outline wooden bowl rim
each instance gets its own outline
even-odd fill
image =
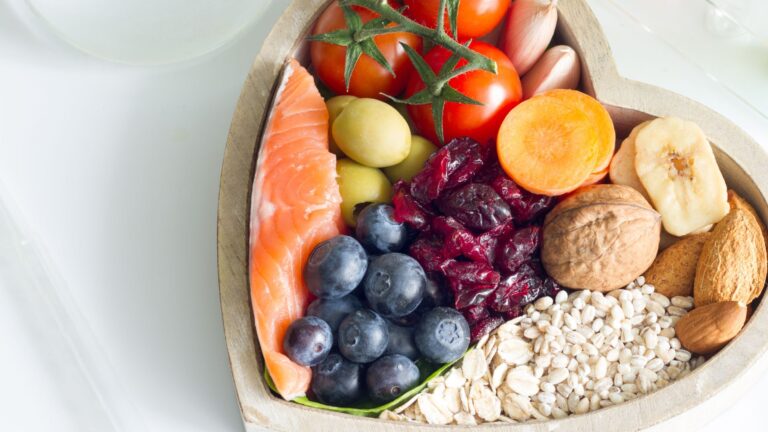
[[[284,401],[272,395],[262,379],[263,363],[256,338],[249,296],[247,256],[250,197],[257,148],[276,80],[286,59],[293,55],[313,21],[329,0],[293,0],[274,26],[255,59],[242,90],[229,132],[221,174],[217,232],[219,283],[222,315],[230,363],[243,419],[247,428],[267,427],[277,430],[304,430],[311,423],[311,430],[341,431],[366,429],[371,431],[414,430],[435,430],[432,426],[401,423],[352,416],[309,408]],[[585,89],[604,103],[615,116],[628,116],[635,119],[676,114],[697,121],[715,145],[719,162],[738,185],[736,189],[755,205],[763,220],[768,219],[768,204],[765,199],[768,188],[768,155],[753,139],[727,119],[698,103],[677,94],[646,84],[625,79],[618,74],[610,48],[595,17],[584,0],[560,1],[558,31],[581,56]],[[600,430],[599,425],[611,424],[614,430],[639,430],[656,426],[668,429],[702,423],[725,405],[717,400],[733,398],[768,367],[768,333],[768,313],[760,303],[746,327],[732,343],[688,376],[644,397],[594,412],[562,419],[518,424],[490,424],[481,426],[487,430],[583,431]]]

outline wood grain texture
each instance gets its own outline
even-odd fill
[[[248,252],[249,200],[258,145],[276,81],[283,64],[289,56],[304,57],[306,50],[301,42],[315,18],[329,0],[293,0],[266,39],[252,66],[242,90],[230,129],[222,167],[218,214],[218,260],[221,307],[229,357],[243,420],[248,431],[302,431],[323,432],[366,431],[375,432],[455,430],[459,427],[441,428],[360,418],[302,407],[276,398],[269,392],[262,378],[263,363],[256,339],[248,288]],[[618,136],[624,136],[638,123],[657,116],[674,115],[697,122],[716,146],[715,154],[729,186],[754,205],[763,220],[768,220],[768,207],[764,196],[768,191],[768,156],[756,142],[731,122],[704,106],[684,97],[650,85],[629,80],[619,76],[608,44],[596,19],[584,0],[561,0],[558,7],[560,16],[558,30],[561,39],[576,50],[582,60],[583,88],[606,105],[616,125]],[[492,431],[576,431],[694,430],[733,402],[742,391],[768,368],[768,313],[761,303],[740,335],[728,346],[689,376],[651,395],[592,413],[554,421],[519,424],[483,425],[480,429]]]

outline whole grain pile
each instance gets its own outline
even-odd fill
[[[574,414],[581,414],[634,399],[663,387],[689,373],[704,361],[682,348],[674,329],[675,323],[693,307],[693,297],[674,297],[670,299],[654,291],[654,287],[641,277],[623,289],[613,291],[606,295],[591,291],[559,292],[555,298],[543,297],[527,307],[524,315],[506,323],[478,342],[477,346],[467,354],[461,363],[430,383],[427,389],[395,410],[382,412],[381,418],[442,425],[453,424],[470,425],[495,421],[518,422],[564,417]]]

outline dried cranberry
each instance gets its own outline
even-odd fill
[[[498,161],[496,157],[496,152],[492,152],[493,157],[488,160],[484,165],[482,169],[478,172],[473,180],[475,182],[482,183],[490,185],[493,180],[497,177],[501,175],[506,176]]]
[[[422,204],[428,204],[433,200],[437,199],[445,188],[448,182],[448,169],[450,161],[450,152],[440,150],[432,155],[425,164],[425,167],[417,174],[413,177],[410,190],[414,198]]]
[[[488,183],[510,207],[513,217],[518,224],[525,224],[537,218],[552,207],[556,200],[552,197],[541,195],[531,193],[521,188],[511,179],[502,172],[494,178],[488,181]]]
[[[455,288],[454,301],[454,307],[460,310],[469,307],[484,304],[489,295],[493,293],[495,289],[495,285],[463,285],[459,282],[458,288]]]
[[[498,239],[507,237],[511,235],[516,229],[515,225],[511,219],[505,223],[497,226],[494,228],[484,232],[481,236]]]
[[[425,235],[421,235],[409,248],[409,255],[416,259],[426,272],[436,272],[441,271],[441,267],[447,259],[443,254],[443,248],[441,243],[438,239]]]
[[[500,239],[510,236],[515,231],[515,226],[512,220],[511,220],[506,223],[498,226],[477,236],[476,239],[479,246],[482,250],[489,263],[493,263],[495,259],[496,249]]]
[[[448,168],[448,180],[446,186],[448,188],[453,188],[469,181],[480,171],[489,157],[492,149],[492,146],[484,146],[470,138],[458,138],[453,140],[438,151],[443,152],[448,152],[450,155],[450,162]]]
[[[488,309],[483,306],[478,305],[476,306],[472,306],[462,310],[461,312],[467,320],[470,326],[473,325],[479,321],[486,318],[490,316]]]
[[[519,305],[518,298],[520,297],[516,290],[520,288],[516,285],[517,279],[513,276],[507,276],[501,280],[493,294],[489,296],[487,303],[488,307],[497,312],[503,312],[511,310],[514,307]]]
[[[500,271],[507,274],[515,272],[521,265],[529,261],[538,249],[540,241],[540,228],[537,226],[530,226],[521,229],[499,243],[496,251],[495,262]]]
[[[534,272],[538,277],[542,278],[548,277],[546,273],[541,262],[540,257],[536,256],[528,260],[527,264]]]
[[[397,222],[404,223],[418,230],[424,230],[428,228],[429,223],[431,216],[430,212],[415,200],[411,194],[409,188],[408,183],[399,180],[393,187],[393,196],[392,200],[394,208],[394,218]]]
[[[478,183],[470,183],[446,194],[437,201],[438,208],[445,214],[453,217],[469,228],[482,231],[490,230],[508,221],[512,218],[511,212],[509,207],[490,186]]]
[[[543,285],[544,292],[543,295],[552,297],[554,298],[559,291],[563,289],[555,280],[550,277],[546,277],[544,280]]]
[[[501,276],[491,266],[486,263],[476,262],[465,262],[450,260],[443,264],[443,271],[454,295],[454,304],[457,309],[462,309],[484,303],[487,297],[494,292]]]
[[[505,174],[501,173],[489,182],[489,184],[510,207],[514,209],[518,202],[523,199],[523,192],[514,181],[509,178]]]
[[[518,294],[520,294],[518,303],[522,306],[527,305],[545,294],[545,287],[542,279],[536,275],[533,269],[528,264],[524,264],[514,276],[516,276],[516,285],[518,288]]]
[[[539,297],[544,293],[544,286],[542,281],[533,271],[528,265],[523,265],[517,272],[506,277],[501,280],[497,288],[492,295],[488,297],[487,305],[494,311],[503,313],[511,311],[516,306],[522,306],[527,304]]]
[[[490,333],[506,321],[502,316],[491,316],[484,319],[471,326],[471,331],[470,331],[472,343],[476,342],[484,336]]]
[[[501,314],[505,319],[506,320],[511,320],[520,316],[523,315],[523,307],[519,305],[512,307],[510,310],[505,312]]]
[[[411,186],[411,193],[421,204],[427,204],[436,199],[445,191],[470,181],[483,166],[490,153],[490,149],[469,138],[457,138],[441,148],[429,158],[424,167],[413,179]]]
[[[474,262],[465,262],[453,260],[449,260],[444,263],[442,267],[443,273],[448,279],[456,279],[469,284],[489,284],[494,285],[498,284],[501,278],[499,273],[494,270],[493,267],[486,263]]]
[[[516,221],[521,224],[530,222],[540,217],[553,207],[555,203],[555,198],[547,196],[534,194],[523,190],[523,198],[513,204],[509,203]]]
[[[440,216],[432,219],[432,230],[443,237],[443,254],[449,258],[454,258],[462,255],[473,261],[491,263],[485,247],[476,239],[474,235],[459,222],[451,217]]]

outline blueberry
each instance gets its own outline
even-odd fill
[[[369,363],[381,356],[387,348],[389,334],[386,321],[373,311],[366,309],[362,309],[349,314],[339,325],[337,345],[341,354],[349,360],[358,363]]]
[[[378,257],[371,262],[363,282],[366,298],[373,309],[386,317],[401,317],[409,314],[415,310],[422,301],[426,283],[426,276],[420,264],[410,256],[399,253],[389,253]]]
[[[380,402],[388,402],[395,399],[418,384],[419,380],[419,370],[415,363],[406,357],[401,355],[396,354],[382,357],[375,362],[368,368],[366,379],[369,396],[373,399]]]
[[[388,344],[384,354],[386,355],[399,354],[414,360],[420,356],[414,340],[414,331],[412,327],[403,327],[389,321],[387,321],[389,336]]]
[[[312,316],[316,316],[322,319],[328,323],[334,333],[336,333],[342,320],[350,313],[363,308],[362,302],[353,294],[348,295],[337,299],[327,299],[319,298],[313,301],[309,306],[307,310],[307,315]]]
[[[288,357],[295,362],[304,366],[313,366],[323,361],[327,356],[330,351],[333,344],[333,338],[330,326],[320,318],[312,316],[308,316],[296,320],[289,326],[283,340],[283,348]]]
[[[396,222],[394,218],[394,209],[391,205],[378,203],[369,205],[362,210],[358,216],[356,230],[356,237],[365,248],[371,253],[377,254],[395,252],[402,250],[407,242],[407,230],[405,224]]]
[[[347,360],[337,353],[331,353],[323,362],[313,367],[313,371],[311,387],[315,397],[319,402],[329,405],[338,406],[348,406],[361,398],[364,390],[361,365]]]
[[[431,277],[428,277],[426,283],[423,303],[422,301],[422,306],[436,307],[437,306],[448,306],[451,302],[449,291],[445,285],[440,283]]]
[[[418,322],[422,315],[421,310],[423,305],[423,301],[421,305],[413,312],[407,315],[400,317],[389,317],[388,320],[397,325],[405,327],[412,327]]]
[[[467,349],[470,342],[470,330],[466,319],[455,309],[444,307],[437,307],[426,313],[415,327],[415,342],[418,349],[426,359],[434,363],[448,363],[460,358]]]
[[[308,288],[312,293],[321,298],[340,298],[352,292],[358,285],[364,277],[368,264],[366,252],[357,240],[348,236],[339,235],[317,245],[308,258],[303,275]]]

